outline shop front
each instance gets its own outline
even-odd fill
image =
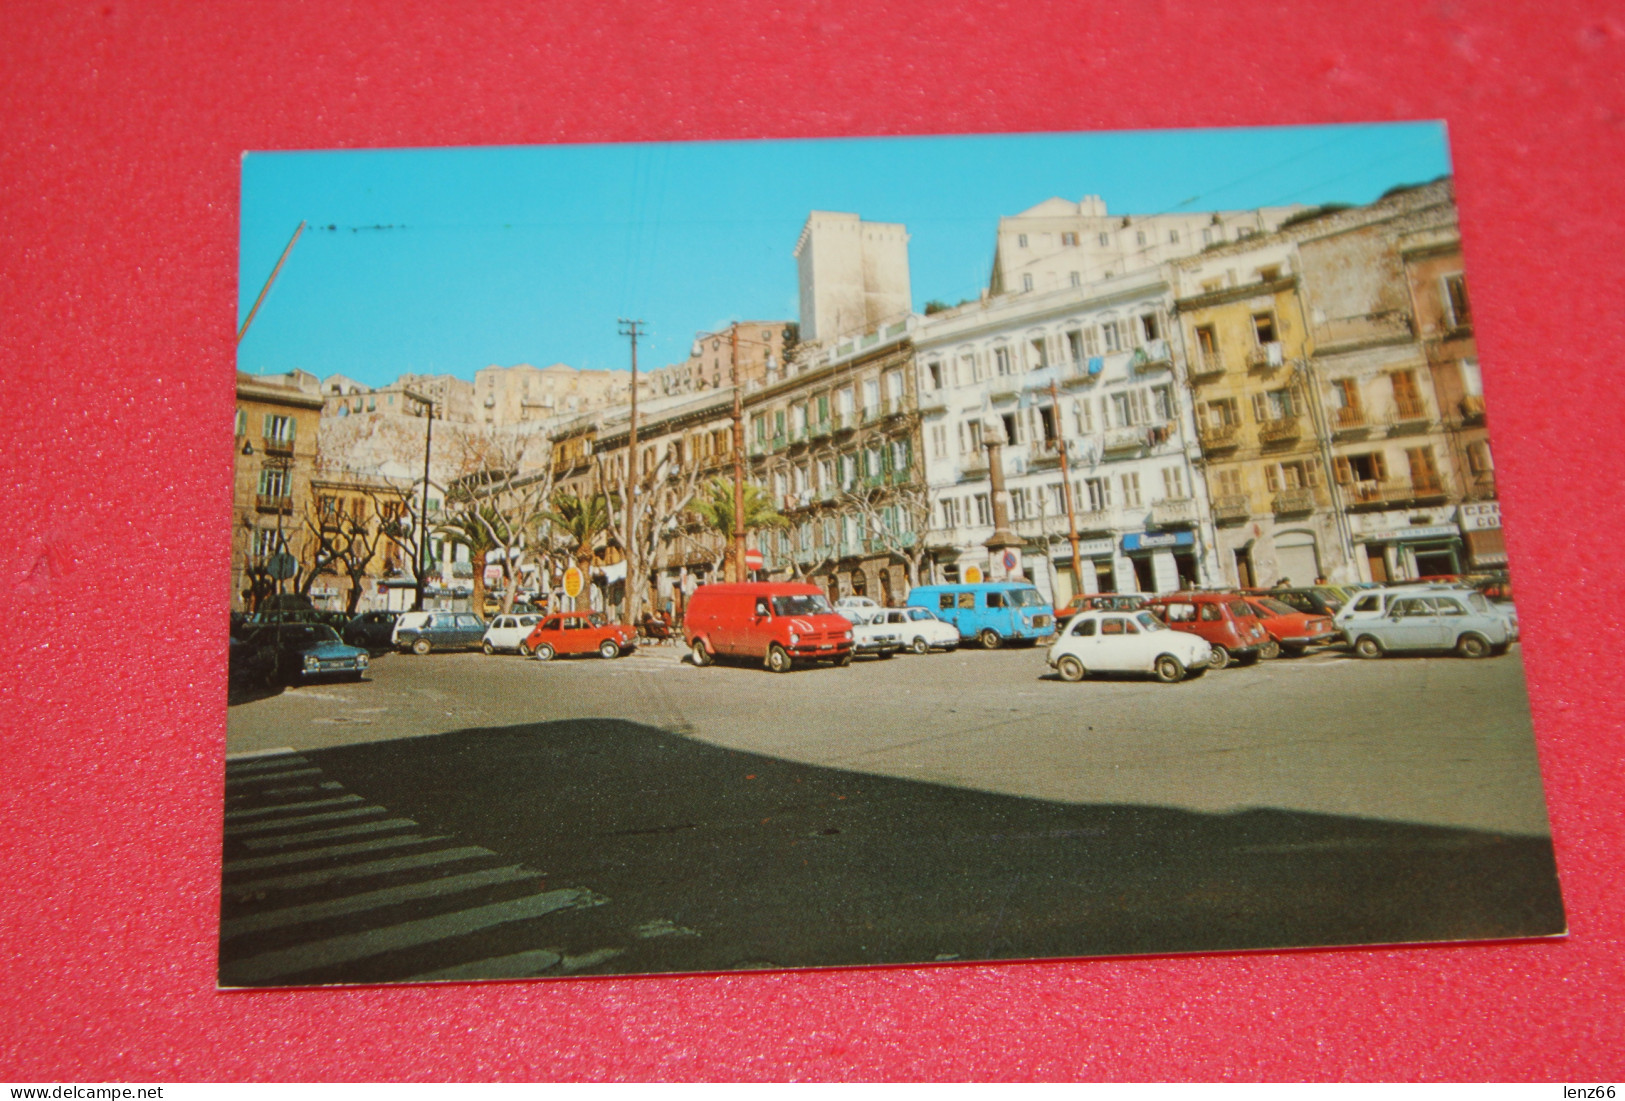
[[[1133,586],[1119,586],[1118,591],[1135,591],[1156,593],[1177,591],[1195,586],[1199,577],[1196,536],[1191,530],[1130,533],[1122,536],[1122,550]]]
[[[1507,556],[1501,523],[1500,507],[1497,501],[1462,505],[1458,510],[1458,524],[1463,534],[1469,565],[1473,570],[1504,570],[1507,565]]]
[[[1454,508],[1436,510],[1420,516],[1397,513],[1379,513],[1360,517],[1353,537],[1359,545],[1362,580],[1389,583],[1464,573],[1467,560],[1461,529],[1453,521]]]

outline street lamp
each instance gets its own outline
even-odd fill
[[[746,580],[745,553],[744,502],[742,459],[744,448],[744,432],[742,418],[742,400],[738,366],[739,346],[741,342],[771,349],[772,345],[760,341],[742,340],[739,335],[739,322],[735,321],[728,326],[730,345],[731,375],[733,394],[732,422],[733,432],[733,527],[728,558],[729,564],[729,580],[737,582]],[[721,335],[719,331],[702,334],[696,339],[691,350],[693,356],[698,357],[703,354],[702,345],[705,339]],[[773,366],[771,352],[766,360],[770,372]]]
[[[423,487],[421,501],[421,529],[419,535],[419,550],[413,611],[423,611],[425,596],[425,576],[427,567],[429,543],[428,498],[430,475],[430,459],[432,444],[432,424],[434,417],[435,402],[412,391],[402,390],[405,396],[420,403],[427,408]]]

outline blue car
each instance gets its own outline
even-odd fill
[[[938,618],[955,626],[963,640],[975,639],[986,649],[996,649],[1007,641],[1017,641],[1030,645],[1054,633],[1055,618],[1053,608],[1032,585],[1022,582],[932,585],[916,587],[909,594],[907,606],[927,608]]]

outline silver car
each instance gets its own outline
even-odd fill
[[[1334,621],[1357,656],[1374,659],[1388,652],[1453,650],[1463,657],[1477,658],[1505,652],[1513,638],[1506,615],[1474,589],[1409,586],[1363,593],[1338,613]]]

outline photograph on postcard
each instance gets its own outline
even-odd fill
[[[219,985],[234,988],[836,967],[1488,940],[1562,935],[1565,924],[1528,706],[1485,396],[1503,397],[1477,353],[1464,235],[1441,122],[1259,129],[585,146],[251,153],[243,157]]]

